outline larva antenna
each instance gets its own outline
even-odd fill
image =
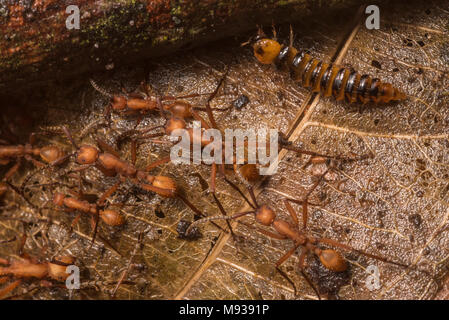
[[[113,95],[109,93],[104,89],[99,86],[93,79],[91,79],[89,80],[93,88],[97,91],[104,96],[108,97],[112,99],[113,97]]]

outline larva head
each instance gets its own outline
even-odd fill
[[[261,207],[257,209],[255,217],[258,222],[266,226],[270,226],[273,222],[276,217],[275,213],[272,209],[265,205],[262,205]]]
[[[72,256],[65,256],[57,258],[56,259],[57,261],[48,263],[48,276],[52,279],[58,281],[65,281],[70,274],[66,272],[68,266],[73,264],[75,260]]]
[[[95,147],[84,145],[85,146],[81,146],[77,153],[76,160],[77,164],[92,164],[97,160],[99,151]]]
[[[315,252],[318,256],[322,264],[328,269],[332,271],[339,272],[345,271],[348,268],[346,260],[344,259],[340,253],[334,250],[330,249],[320,250],[322,249],[316,249]]]
[[[55,161],[61,158],[65,155],[63,151],[59,148],[55,146],[48,146],[40,149],[39,156],[40,154],[41,159],[48,163],[50,163]]]
[[[281,45],[276,41],[271,39],[265,38],[256,39],[253,44],[254,54],[258,61],[263,64],[269,64],[274,63],[275,59],[277,58],[279,54],[281,49]]]

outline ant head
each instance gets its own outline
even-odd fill
[[[81,146],[77,153],[76,158],[76,162],[79,164],[92,164],[97,160],[99,151],[94,147],[86,145],[82,146]]]
[[[322,264],[328,269],[332,271],[339,272],[341,272],[347,270],[348,266],[346,261],[339,252],[335,251],[336,250],[328,249],[322,250],[316,247],[315,252],[318,256]]]
[[[171,135],[172,132],[177,129],[184,129],[186,128],[186,124],[184,120],[180,118],[173,117],[167,121],[165,128],[165,131],[167,135]]]
[[[100,212],[100,216],[103,221],[108,225],[111,226],[119,226],[124,224],[126,222],[125,221],[122,215],[116,211],[112,210],[105,210]]]
[[[257,209],[255,219],[260,223],[266,226],[267,226],[271,225],[276,217],[276,215],[274,211],[272,209],[265,205],[262,205],[261,207]]]
[[[64,194],[57,192],[54,195],[53,199],[53,203],[58,206],[62,206],[63,204],[63,203],[65,196]]]
[[[39,154],[42,159],[43,160],[48,163],[51,163],[65,156],[64,152],[59,148],[55,146],[48,146],[40,149],[40,153]]]
[[[57,258],[56,257],[55,261],[49,262],[48,265],[48,274],[50,278],[55,280],[58,281],[65,281],[69,275],[69,273],[66,273],[67,266],[71,265],[75,262],[75,258],[71,256],[65,256]]]
[[[112,109],[118,111],[125,109],[127,105],[127,100],[125,96],[121,95],[117,96],[114,96],[112,99]]]

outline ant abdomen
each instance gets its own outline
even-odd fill
[[[125,220],[121,214],[114,210],[107,209],[99,212],[100,216],[100,217],[107,225],[112,226],[119,226],[124,224]]]
[[[331,249],[328,249],[322,250],[316,247],[315,252],[318,256],[322,264],[328,269],[332,271],[338,272],[342,272],[347,270],[348,266],[346,261],[339,252]]]
[[[55,146],[48,146],[40,149],[39,155],[45,162],[50,163],[55,161],[65,156],[64,152],[59,148]]]
[[[52,279],[58,281],[65,281],[68,277],[70,274],[66,272],[67,268],[67,266],[72,264],[75,262],[75,258],[71,256],[64,256],[57,258],[58,263],[52,262],[48,262],[48,276]]]

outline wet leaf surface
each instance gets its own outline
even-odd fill
[[[152,61],[145,66],[117,70],[94,80],[110,92],[134,90],[145,77],[155,92],[170,95],[212,92],[228,64],[231,68],[224,85],[212,103],[214,108],[228,108],[243,94],[250,99],[245,106],[216,113],[217,123],[223,128],[276,128],[289,135],[292,142],[319,153],[351,157],[373,153],[375,158],[336,164],[310,196],[307,231],[313,236],[329,238],[390,260],[410,265],[407,269],[370,258],[356,252],[341,251],[349,262],[349,271],[343,275],[332,273],[323,268],[314,256],[308,256],[305,271],[327,298],[358,299],[430,299],[435,296],[447,271],[449,233],[448,118],[449,7],[441,2],[409,5],[406,11],[400,5],[381,8],[381,30],[367,30],[362,21],[348,33],[348,22],[356,16],[356,12],[335,12],[326,19],[315,17],[294,25],[296,47],[307,48],[317,57],[327,61],[335,57],[335,62],[389,81],[409,95],[407,101],[383,106],[365,105],[349,105],[313,95],[271,66],[258,65],[248,47],[238,47],[248,36],[226,40],[195,51]],[[11,191],[6,195],[1,215],[19,217],[31,223],[26,224],[13,220],[0,220],[1,238],[19,237],[24,227],[30,235],[24,248],[28,253],[45,258],[64,252],[74,255],[81,270],[81,281],[92,288],[73,292],[74,299],[108,299],[117,281],[133,255],[133,266],[126,276],[134,285],[122,284],[115,297],[129,299],[316,299],[316,295],[298,271],[300,249],[281,266],[299,292],[295,297],[293,287],[273,268],[277,260],[293,246],[290,241],[271,239],[242,223],[254,225],[252,216],[232,223],[237,239],[210,224],[200,226],[202,238],[190,241],[179,238],[176,230],[181,220],[193,221],[195,214],[178,199],[167,199],[142,191],[125,182],[108,202],[126,215],[127,224],[119,229],[100,225],[99,234],[107,243],[99,238],[89,250],[91,228],[88,216],[83,216],[71,235],[67,229],[76,214],[58,211],[48,203],[54,192],[78,191],[79,179],[66,173],[77,166],[70,162],[55,170],[37,172],[27,185],[26,197],[52,222],[37,222],[37,210]],[[57,82],[50,92],[36,93],[37,105],[29,106],[26,115],[34,119],[34,130],[67,124],[78,143],[95,144],[98,137],[113,145],[119,134],[136,126],[136,118],[113,115],[110,127],[104,125],[103,111],[109,100],[92,89],[86,78],[67,87]],[[256,187],[257,202],[268,204],[284,219],[291,220],[283,202],[284,197],[302,199],[328,164],[308,164],[309,157],[285,151],[280,152],[278,172]],[[211,167],[204,165],[169,165],[158,166],[153,172],[174,177],[186,197],[209,216],[220,214],[208,189]],[[82,192],[99,196],[116,182],[117,178],[105,178],[94,167],[82,172]],[[217,184],[218,196],[228,214],[248,210],[238,193],[219,178]],[[142,167],[169,154],[169,145],[142,141],[138,149],[137,166]],[[23,297],[38,299],[68,298],[67,290],[42,288]],[[60,132],[38,138],[38,146],[55,143],[70,151],[70,145]],[[164,123],[156,113],[144,117],[136,129],[142,129]],[[1,257],[10,257],[17,253],[17,241],[0,245]],[[34,165],[25,161],[22,168],[12,181],[19,186]],[[368,285],[370,266],[378,267],[380,277],[376,288]],[[123,158],[131,160],[130,144],[127,140],[119,150]],[[195,105],[204,106],[207,96],[188,99]],[[135,249],[140,231],[145,233],[142,250]],[[282,26],[277,35],[287,38],[289,26]],[[17,292],[30,289],[33,283],[28,281]],[[17,125],[4,114],[4,125]],[[303,211],[300,205],[292,205],[299,215]],[[232,180],[243,187],[229,170]],[[27,135],[23,132],[20,141],[26,141]],[[227,224],[217,222],[224,230]]]

